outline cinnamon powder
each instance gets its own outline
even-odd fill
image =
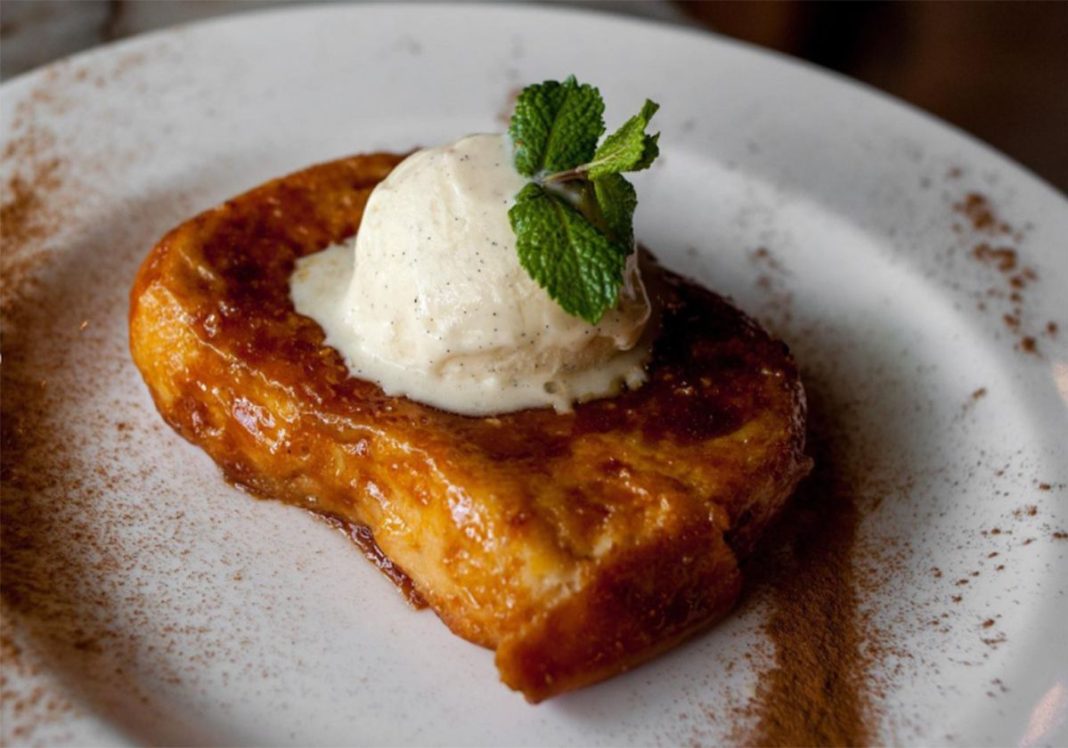
[[[893,650],[858,607],[860,593],[871,594],[881,583],[882,575],[860,577],[857,570],[865,555],[857,540],[862,498],[870,492],[861,487],[871,483],[871,460],[862,446],[843,434],[851,434],[836,383],[840,375],[837,360],[822,361],[810,351],[804,356],[802,376],[809,399],[808,452],[815,462],[813,473],[801,484],[791,504],[765,538],[764,549],[748,562],[746,572],[753,592],[767,607],[763,630],[772,648],[772,664],[759,675],[756,693],[742,712],[751,732],[732,734],[732,743],[763,746],[837,746],[870,744],[876,737],[876,719],[880,713],[874,698],[884,685],[872,674],[872,666]],[[819,333],[795,324],[787,270],[769,249],[763,247],[749,254],[765,283],[757,282],[765,297],[760,319],[786,338]],[[888,485],[876,491],[880,496],[898,489]],[[891,568],[894,562],[888,555],[880,567]],[[985,395],[984,390],[974,393],[975,400]]]
[[[1041,356],[1038,340],[1039,330],[1024,330],[1028,325],[1024,291],[1040,280],[1036,268],[1021,265],[1019,246],[1024,238],[1024,233],[998,217],[989,198],[980,193],[970,192],[952,206],[954,211],[965,218],[965,225],[955,224],[959,234],[967,230],[967,239],[978,242],[971,249],[970,258],[996,271],[1001,277],[986,290],[985,297],[976,303],[980,311],[986,311],[989,304],[1000,300],[1006,302],[1009,309],[1001,315],[1002,321],[1015,339],[1014,349],[1030,356]],[[1056,337],[1057,323],[1051,320],[1045,324],[1044,332],[1047,337]]]
[[[766,584],[770,592],[770,613],[763,627],[774,648],[774,666],[762,676],[749,711],[758,721],[754,732],[744,743],[753,746],[845,746],[869,744],[873,739],[869,667],[871,659],[862,646],[868,638],[859,613],[852,557],[860,514],[830,444],[816,433],[810,436],[810,451],[817,462],[813,473],[800,488],[793,505],[782,518],[773,541],[777,548],[770,556],[756,561],[758,584]]]

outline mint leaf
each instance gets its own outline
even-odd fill
[[[592,324],[599,322],[605,312],[617,305],[626,259],[632,249],[606,237],[564,198],[535,183],[528,183],[518,194],[509,212],[509,218],[516,237],[520,263],[535,281],[567,312]]]
[[[594,193],[597,207],[607,228],[619,243],[629,248],[633,246],[633,216],[637,203],[636,191],[631,183],[620,174],[608,174],[593,181]]]
[[[528,177],[534,177],[542,173],[569,170],[593,158],[597,142],[604,131],[603,112],[604,104],[599,92],[595,87],[577,82],[574,76],[569,76],[564,82],[548,81],[526,87],[517,99],[516,108],[510,123],[509,133],[515,148],[515,164],[519,173]]]
[[[594,154],[592,160],[583,168],[592,180],[605,175],[648,168],[659,153],[658,142],[659,134],[649,135],[645,133],[645,129],[660,106],[647,98],[640,112],[625,123],[615,132],[608,136]]]

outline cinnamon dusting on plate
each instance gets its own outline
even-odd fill
[[[756,694],[741,714],[756,725],[749,734],[734,736],[745,745],[861,745],[875,741],[879,707],[874,695],[879,689],[871,668],[890,650],[879,645],[872,623],[858,608],[862,585],[856,576],[857,534],[862,512],[851,473],[857,454],[840,436],[841,424],[835,392],[835,365],[817,374],[805,365],[818,363],[802,359],[802,377],[810,400],[808,451],[816,463],[813,472],[801,485],[792,503],[750,565],[751,585],[768,609],[763,631],[772,647],[772,666],[759,674]],[[790,272],[770,249],[762,246],[748,253],[757,274],[756,284],[764,297],[761,319],[779,335],[820,334],[811,330],[797,333],[794,329],[793,294],[788,285]],[[874,589],[880,582],[873,577],[868,584]]]
[[[1025,232],[1018,230],[998,216],[993,204],[986,195],[975,191],[966,193],[962,199],[952,205],[955,212],[965,218],[964,225],[956,224],[958,231],[966,240],[974,242],[969,256],[978,263],[997,272],[999,278],[988,287],[976,307],[981,311],[987,311],[992,303],[1008,308],[1000,314],[1002,321],[1015,340],[1014,347],[1017,351],[1036,357],[1042,355],[1038,338],[1041,333],[1051,338],[1057,334],[1057,322],[1050,320],[1041,329],[1032,329],[1036,323],[1031,322],[1026,300],[1026,290],[1041,279],[1035,267],[1021,264],[1019,248],[1025,237]]]
[[[761,675],[751,709],[757,718],[755,732],[744,742],[762,746],[806,745],[849,746],[869,744],[875,740],[875,708],[871,698],[872,638],[857,607],[858,597],[853,558],[860,512],[849,489],[836,472],[836,462],[824,445],[815,445],[816,470],[799,491],[794,508],[781,522],[791,528],[791,536],[776,552],[763,576],[770,587],[770,614],[763,628],[774,647],[774,667]]]
[[[79,432],[103,435],[110,423],[91,419],[100,415],[91,403],[102,381],[112,381],[126,364],[123,337],[108,338],[89,324],[120,311],[125,291],[117,281],[132,258],[109,246],[95,259],[90,272],[68,266],[65,253],[55,251],[61,234],[77,224],[77,208],[97,193],[88,187],[113,156],[103,148],[76,151],[70,139],[60,138],[53,125],[122,72],[96,66],[102,73],[91,80],[88,69],[64,60],[35,74],[32,86],[10,101],[12,118],[5,123],[3,156],[4,176],[0,189],[0,312],[3,324],[0,415],[0,553],[3,559],[3,584],[0,588],[1,725],[0,743],[37,744],[69,743],[69,722],[85,714],[85,705],[67,696],[71,672],[88,672],[90,678],[72,678],[91,692],[93,683],[120,682],[131,702],[146,698],[121,667],[107,662],[137,638],[124,635],[109,606],[122,595],[136,614],[135,593],[116,589],[125,567],[100,523],[116,528],[133,517],[101,506],[105,487],[118,489],[123,475],[110,470],[123,462],[123,454],[99,454],[97,465],[85,465]],[[79,324],[66,324],[62,313],[77,304],[85,311]]]

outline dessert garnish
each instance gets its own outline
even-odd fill
[[[633,186],[621,173],[647,169],[659,154],[658,135],[644,132],[659,105],[647,99],[640,112],[596,146],[605,129],[603,117],[604,103],[597,88],[570,77],[563,82],[548,81],[526,87],[518,98],[508,131],[515,148],[516,171],[531,180],[517,195],[508,215],[516,235],[520,264],[543,289],[569,313],[596,325],[606,311],[617,306],[628,259],[634,255],[633,215],[638,200]]]

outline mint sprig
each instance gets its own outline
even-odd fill
[[[659,154],[658,135],[644,132],[659,105],[647,99],[640,112],[596,146],[605,129],[603,119],[604,104],[598,89],[569,77],[564,82],[548,81],[526,87],[519,97],[508,129],[515,149],[516,171],[532,180],[516,196],[508,217],[516,235],[520,264],[541,287],[567,312],[595,325],[618,302],[627,258],[634,251],[633,216],[637,203],[635,189],[621,173],[648,168]]]

